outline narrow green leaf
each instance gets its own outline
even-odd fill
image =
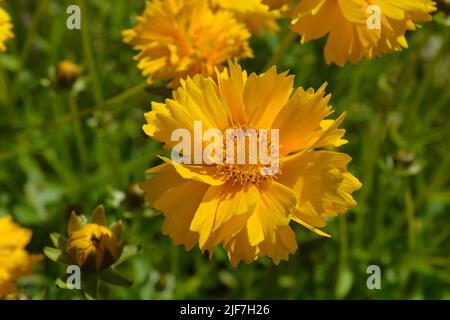
[[[100,273],[100,275],[103,281],[110,284],[119,286],[124,287],[129,287],[132,285],[132,281],[129,280],[125,278],[112,268],[107,268]]]
[[[117,266],[123,263],[138,253],[141,247],[137,245],[126,245],[123,249],[122,253],[119,259],[113,265],[113,266]]]

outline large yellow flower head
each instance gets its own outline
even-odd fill
[[[6,11],[0,7],[0,52],[2,52],[6,51],[5,41],[14,37],[14,35],[12,31],[13,25],[12,26],[10,17]]]
[[[123,32],[124,41],[134,47],[140,53],[134,58],[139,61],[138,66],[149,81],[162,80],[170,80],[170,87],[176,87],[179,83],[179,79],[199,73],[213,76],[215,67],[219,67],[231,57],[247,58],[253,55],[248,43],[250,34],[244,24],[237,22],[232,12],[219,10],[213,13],[208,0],[156,0],[147,2],[145,10],[142,16],[138,17],[138,25]]]
[[[416,23],[431,20],[430,13],[436,10],[433,0],[306,0],[302,0],[290,10],[289,14],[293,19],[291,29],[301,35],[303,43],[328,35],[324,51],[325,59],[328,64],[333,63],[342,66],[348,61],[355,63],[364,58],[372,58],[381,54],[393,51],[397,51],[408,46],[405,36],[406,31],[416,29]]]
[[[338,129],[342,116],[336,120],[324,119],[333,112],[328,105],[330,96],[325,96],[325,85],[318,90],[298,88],[293,94],[293,77],[283,73],[278,75],[274,66],[261,76],[253,73],[248,76],[236,63],[230,63],[229,68],[217,73],[217,81],[199,74],[180,83],[181,85],[165,103],[152,103],[152,111],[145,114],[147,123],[143,128],[147,135],[164,143],[165,148],[172,150],[172,159],[162,157],[165,163],[149,170],[154,176],[142,184],[146,200],[165,215],[163,232],[171,236],[176,244],[183,244],[188,250],[198,244],[202,251],[209,251],[210,256],[219,243],[225,248],[233,265],[242,260],[248,263],[262,256],[271,257],[275,263],[288,259],[288,254],[297,250],[296,237],[290,225],[294,221],[319,234],[327,235],[316,228],[325,226],[325,218],[335,216],[356,205],[350,193],[362,187],[360,182],[345,169],[351,159],[348,155],[322,149],[344,145],[344,129]],[[193,136],[193,145],[180,148],[180,142],[184,145],[187,134]],[[258,149],[260,158],[257,162],[248,161]],[[238,154],[245,155],[245,161],[234,161]],[[271,153],[269,162],[260,155]],[[252,137],[258,140],[259,145],[251,142]],[[243,137],[247,144],[238,141]],[[175,149],[181,157],[177,159]]]
[[[0,298],[7,294],[16,291],[15,281],[25,276],[30,275],[35,264],[40,259],[40,255],[31,255],[26,251],[26,247],[29,243],[33,232],[14,223],[11,216],[7,215],[7,216],[0,217]]]
[[[259,0],[212,0],[213,6],[231,11],[234,13],[238,20],[244,22],[249,30],[258,36],[262,31],[273,32],[280,30],[276,21],[280,16],[278,11],[270,10],[269,6],[265,5]]]

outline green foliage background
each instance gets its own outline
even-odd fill
[[[410,49],[342,68],[325,65],[322,53],[324,40],[302,46],[288,37],[287,21],[281,21],[281,33],[251,39],[256,59],[242,62],[248,71],[261,72],[270,61],[275,62],[280,71],[288,70],[296,76],[296,86],[317,88],[326,80],[336,113],[348,112],[344,124],[349,144],[340,149],[354,157],[349,169],[363,182],[363,188],[355,194],[359,206],[340,217],[330,221],[325,231],[334,235],[331,239],[321,238],[301,227],[296,227],[299,251],[277,267],[265,258],[250,265],[231,266],[224,251],[219,247],[211,261],[196,248],[189,252],[172,244],[169,238],[161,234],[162,217],[145,204],[135,185],[145,179],[145,170],[158,163],[161,146],[144,135],[141,128],[144,122],[143,113],[149,110],[151,101],[161,101],[171,94],[162,84],[147,87],[132,58],[135,53],[121,41],[121,30],[133,25],[135,16],[144,8],[144,0],[111,1],[89,0],[75,1],[82,6],[82,31],[69,31],[66,27],[66,8],[74,1],[54,0],[27,1],[15,0],[5,4],[13,19],[16,38],[8,43],[8,52],[0,57],[0,214],[11,213],[18,222],[34,230],[30,251],[39,252],[50,243],[49,232],[66,233],[67,218],[71,210],[88,214],[100,203],[104,203],[110,220],[124,218],[126,242],[143,245],[141,252],[122,267],[121,272],[135,281],[132,288],[103,287],[102,294],[105,298],[120,299],[202,298],[331,299],[450,299],[449,139],[450,75],[450,21],[442,12],[416,32],[408,34]],[[54,285],[55,278],[64,273],[64,267],[47,260],[38,266],[35,275],[22,281],[23,288],[33,298],[60,299],[81,298],[80,292],[57,289]],[[59,90],[55,84],[55,67],[61,59],[70,59],[82,65],[84,73],[71,91]],[[372,264],[380,265],[382,272],[382,290],[368,290],[366,267]]]

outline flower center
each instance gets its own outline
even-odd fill
[[[94,234],[92,234],[90,240],[92,245],[96,248],[98,248],[101,242],[101,237],[102,236],[98,237]]]
[[[270,181],[277,178],[277,174],[281,172],[279,168],[277,173],[272,175],[268,174],[262,174],[261,170],[267,169],[270,170],[270,168],[257,164],[218,164],[216,173],[218,178],[224,179],[233,184],[237,183],[243,185],[251,183],[254,184],[258,184],[264,181]]]
[[[224,144],[225,156],[222,163],[216,164],[217,169],[216,174],[218,178],[223,179],[233,184],[237,183],[244,185],[249,183],[258,184],[264,181],[269,181],[278,177],[276,177],[280,172],[278,137],[273,135],[267,130],[256,130],[239,127],[226,131]]]

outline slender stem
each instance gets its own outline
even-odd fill
[[[43,0],[38,2],[38,6],[36,11],[32,19],[30,26],[27,31],[27,33],[22,50],[20,58],[20,63],[23,68],[29,56],[32,47],[32,43],[35,38],[34,34],[35,34],[36,29],[47,10],[46,11],[48,4],[48,0]]]
[[[98,111],[105,110],[113,107],[121,103],[129,98],[142,92],[146,88],[147,84],[145,83],[141,83],[134,86],[121,93],[120,94],[105,101],[103,104],[94,106],[80,111],[73,115],[72,114],[64,116],[58,117],[51,123],[42,123],[34,126],[29,129],[31,130],[48,129],[54,125],[58,125],[66,123],[72,121],[76,118],[81,118],[93,114]]]
[[[289,32],[280,44],[276,51],[274,52],[268,61],[264,68],[264,70],[268,70],[271,66],[276,65],[278,61],[284,54],[295,40],[297,36],[294,32]]]
[[[0,68],[0,104],[4,104],[7,110],[8,117],[8,121],[12,122],[14,123],[17,118],[17,116],[16,118],[17,112],[13,105],[9,90],[8,91],[7,82],[8,84],[7,76],[7,72]]]
[[[80,117],[77,116],[79,112],[75,93],[69,91],[68,96],[68,102],[70,110],[70,114],[74,120],[74,125],[75,137],[78,150],[81,164],[82,167],[84,167],[86,163],[87,155],[86,146],[84,136],[82,130],[81,122]]]
[[[340,239],[339,244],[340,245],[339,250],[339,264],[342,269],[346,268],[348,264],[348,233],[346,217],[345,215],[339,217],[339,235]]]
[[[87,12],[85,0],[78,0],[79,5],[81,9],[82,15],[81,29],[83,45],[83,50],[84,56],[88,65],[92,83],[92,87],[94,95],[95,100],[97,105],[102,105],[104,101],[101,85],[99,80],[98,73],[93,55],[92,41],[90,36],[87,16]]]
[[[45,121],[36,125],[29,126],[16,128],[16,131],[22,134],[26,134],[33,131],[40,130],[51,130],[54,126],[59,125],[87,116],[96,112],[100,110],[105,110],[113,107],[121,103],[131,97],[136,95],[140,93],[147,87],[147,83],[143,82],[130,88],[116,96],[106,101],[101,105],[96,106],[79,111],[74,114],[70,114],[65,116],[56,117],[52,122]],[[8,151],[0,152],[0,161],[9,159],[17,155],[17,150],[12,151]]]

